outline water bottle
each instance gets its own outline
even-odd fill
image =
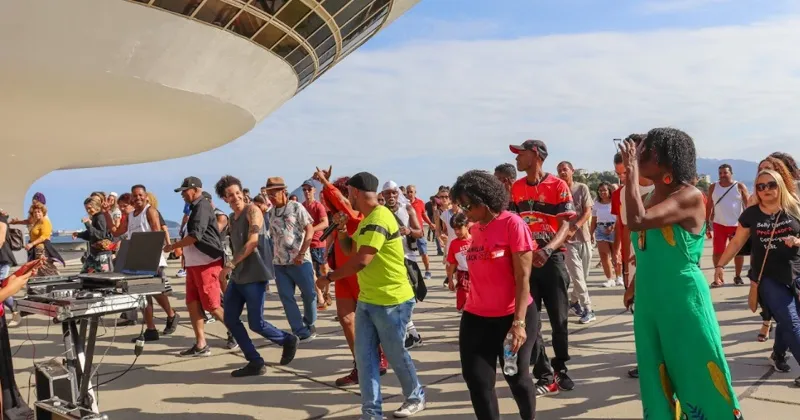
[[[508,334],[505,339],[503,344],[504,356],[504,362],[503,373],[507,376],[515,376],[518,372],[517,353],[512,352],[512,344],[513,338],[511,334]]]

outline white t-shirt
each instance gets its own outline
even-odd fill
[[[596,201],[592,209],[592,214],[598,224],[608,223],[612,223],[616,222],[616,216],[612,215],[611,210],[611,203],[601,203],[598,201]]]

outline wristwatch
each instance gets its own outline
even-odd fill
[[[526,329],[526,321],[522,320],[514,320],[512,324],[512,326],[518,326],[522,328],[522,329]]]
[[[553,251],[552,249],[548,247],[544,247],[542,250],[547,254],[548,258],[552,255]]]

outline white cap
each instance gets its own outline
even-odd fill
[[[118,197],[118,194],[115,192],[111,192],[107,195],[109,196]]]
[[[393,181],[390,180],[385,183],[381,191],[385,191],[392,190],[399,191],[399,187],[398,184]]]

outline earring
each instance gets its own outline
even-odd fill
[[[663,182],[668,185],[672,183],[672,176],[669,174],[668,174],[663,177]]]

